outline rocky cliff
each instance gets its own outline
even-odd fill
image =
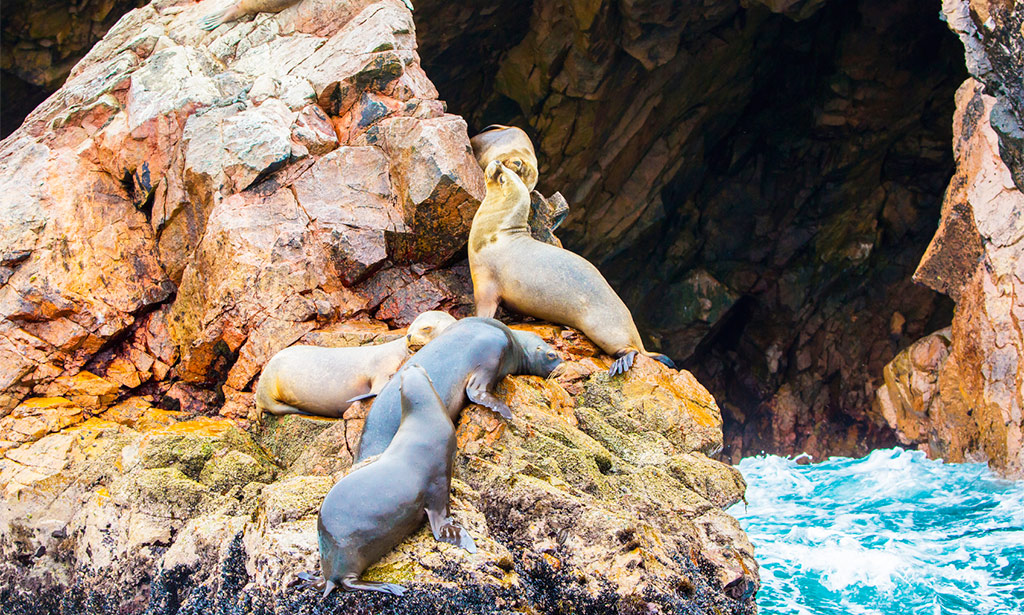
[[[1024,477],[1024,398],[1024,337],[1020,326],[1024,315],[1024,267],[1020,241],[1024,234],[1024,173],[1024,105],[1019,75],[1024,66],[1023,9],[999,2],[946,0],[942,7],[949,26],[961,36],[972,76],[957,90],[953,145],[958,167],[946,191],[940,226],[915,274],[916,280],[952,297],[957,302],[952,327],[924,338],[907,348],[886,367],[884,385],[878,389],[876,412],[892,426],[905,444],[917,444],[933,456],[955,461],[986,460],[1009,476]]]
[[[650,344],[693,370],[723,404],[728,458],[766,450],[779,453],[856,454],[896,443],[892,429],[870,410],[884,365],[914,340],[950,324],[952,302],[910,279],[938,223],[943,189],[953,171],[950,122],[954,92],[965,76],[962,45],[937,18],[933,0],[836,2],[626,1],[505,0],[485,6],[423,0],[415,5],[416,36],[425,71],[453,112],[467,119],[471,133],[493,122],[521,125],[535,138],[543,170],[541,192],[565,192],[574,212],[559,231],[567,246],[595,260],[631,307]]]
[[[517,417],[508,425],[478,407],[467,409],[461,422],[455,510],[482,547],[475,556],[439,545],[421,531],[369,573],[414,586],[406,600],[336,593],[322,607],[315,590],[289,587],[296,573],[316,568],[315,513],[325,491],[349,465],[366,407],[353,409],[340,421],[254,416],[251,387],[266,359],[289,344],[352,345],[388,340],[424,309],[469,313],[471,289],[463,251],[469,223],[483,192],[483,179],[469,146],[466,121],[449,113],[421,67],[413,17],[399,0],[341,2],[307,0],[277,15],[262,14],[204,33],[194,23],[224,1],[159,0],[125,15],[70,73],[69,80],[0,145],[0,489],[0,602],[12,613],[305,613],[323,608],[348,612],[577,612],[600,613],[750,612],[758,582],[751,548],[735,521],[721,511],[742,497],[742,477],[711,457],[722,448],[721,416],[712,396],[691,376],[643,359],[626,378],[606,379],[607,358],[573,331],[533,325],[572,362],[559,381],[515,376],[501,386]]]

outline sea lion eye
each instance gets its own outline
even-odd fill
[[[427,326],[422,329],[422,330],[424,333],[428,333],[432,331],[433,327],[431,326]]]
[[[548,351],[546,354],[547,358],[552,360],[558,358],[556,353],[553,351]]]

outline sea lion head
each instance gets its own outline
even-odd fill
[[[535,188],[539,177],[538,164],[533,144],[526,133],[521,128],[492,124],[471,139],[473,150],[479,164],[485,169],[495,160],[500,160],[520,176],[527,188],[527,193]]]
[[[401,407],[403,416],[426,404],[431,404],[443,413],[443,405],[426,371],[422,366],[413,364],[399,372],[400,376]]]
[[[563,362],[555,350],[539,336],[530,332],[513,330],[513,334],[523,351],[526,358],[525,372],[545,378],[556,374]]]
[[[443,311],[427,311],[419,315],[409,326],[406,336],[407,349],[411,352],[415,352],[432,340],[450,325],[456,322],[455,318]]]
[[[506,197],[529,193],[522,180],[515,171],[498,160],[494,160],[485,168],[485,180],[487,192],[492,193],[498,191]]]

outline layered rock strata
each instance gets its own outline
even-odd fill
[[[999,135],[993,126],[993,114],[998,113],[999,103],[981,83],[971,78],[958,90],[954,145],[958,165],[946,194],[941,224],[914,278],[952,297],[957,305],[952,327],[920,339],[895,358],[886,368],[884,385],[877,392],[876,411],[892,426],[904,443],[916,445],[935,457],[953,461],[987,461],[1010,476],[1024,477],[1024,426],[1021,365],[1024,361],[1024,338],[1021,333],[1021,321],[1024,314],[1024,260],[1019,243],[1024,234],[1024,195],[1015,183],[1011,168],[1004,162]]]

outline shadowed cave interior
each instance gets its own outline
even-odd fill
[[[680,2],[645,1],[575,4],[562,0],[503,0],[489,4],[419,1],[414,13],[423,65],[451,112],[465,116],[471,135],[492,122],[526,128],[537,145],[543,193],[563,192],[573,211],[558,232],[566,246],[594,261],[629,305],[650,348],[667,353],[712,391],[724,413],[726,460],[760,452],[858,455],[896,442],[893,433],[870,415],[871,402],[884,365],[900,350],[923,335],[950,324],[953,302],[910,280],[938,221],[943,192],[952,172],[951,127],[954,91],[966,76],[961,45],[940,20],[932,1],[793,2],[778,15],[759,3],[709,2],[695,8]],[[4,65],[4,135],[27,113],[26,102],[60,85],[51,74],[39,86],[12,76],[20,69]],[[124,2],[91,18],[107,27],[136,2]],[[28,21],[13,11],[3,17],[6,39]],[[24,32],[19,49],[49,49]],[[65,51],[50,50],[70,69]],[[74,38],[79,56],[89,46]],[[93,41],[106,30],[93,24]]]
[[[536,0],[529,20],[528,2],[506,1],[488,15],[471,15],[457,7],[421,2],[415,14],[424,66],[451,111],[467,118],[471,134],[494,122],[524,126],[538,145],[541,193],[564,192],[573,212],[558,232],[566,246],[591,258],[620,292],[650,344],[695,373],[723,407],[727,460],[760,452],[858,455],[897,443],[891,431],[871,418],[870,405],[884,365],[900,350],[923,335],[949,325],[953,304],[910,278],[938,223],[943,192],[952,172],[951,127],[954,92],[966,76],[960,44],[939,19],[933,2],[829,2],[802,19],[771,13],[762,6],[705,8],[700,18],[680,17],[677,5],[659,15],[656,2],[602,6],[589,32],[580,35],[571,8],[549,0]],[[646,55],[629,36],[637,29],[662,45]],[[595,169],[606,185],[589,189]],[[679,134],[666,145],[659,135]]]

